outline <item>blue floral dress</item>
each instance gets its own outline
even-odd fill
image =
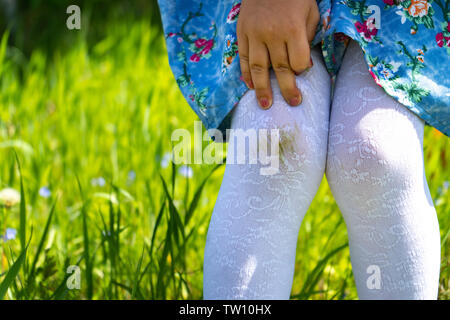
[[[358,42],[364,53],[369,72],[380,87],[426,122],[450,137],[450,1],[438,0],[317,0],[321,17],[312,46],[320,44],[327,69],[334,82],[350,38]],[[224,133],[230,125],[230,112],[248,89],[242,79],[239,61],[236,27],[241,1],[231,0],[212,1],[190,0],[158,0],[162,18],[170,66],[182,93],[207,129],[219,129]]]

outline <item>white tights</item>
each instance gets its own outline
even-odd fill
[[[280,129],[280,159],[279,172],[274,175],[260,175],[260,164],[227,164],[223,180],[208,230],[204,256],[204,299],[289,299],[293,280],[297,238],[302,220],[319,186],[325,171],[332,192],[345,220],[348,231],[351,260],[359,299],[437,299],[440,259],[440,241],[438,221],[425,177],[422,146],[424,125],[423,121],[397,102],[376,85],[369,73],[361,50],[356,42],[351,41],[339,73],[332,103],[330,99],[330,79],[323,63],[319,49],[314,48],[311,53],[314,65],[309,71],[297,77],[296,81],[303,95],[303,103],[297,107],[288,106],[281,95],[274,73],[270,71],[274,102],[269,110],[260,110],[253,90],[246,92],[233,112],[231,129]],[[380,284],[368,279],[375,273],[380,275]]]

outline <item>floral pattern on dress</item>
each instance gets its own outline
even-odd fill
[[[443,47],[446,48],[447,54],[449,54],[450,56],[450,22],[444,22],[442,23],[441,24],[441,29],[442,31],[436,34],[436,43],[439,47]]]
[[[369,17],[370,11],[367,6],[365,1],[344,0],[339,3],[346,6],[351,9],[350,11],[352,15],[356,16],[359,19],[352,20],[355,27],[357,31],[360,35],[361,39],[360,45],[365,46],[370,42],[382,43],[377,35],[378,31],[375,24],[375,19]]]
[[[450,83],[448,75],[450,60],[450,22],[449,1],[439,0],[317,0],[321,16],[312,45],[320,45],[325,63],[334,83],[350,39],[357,41],[364,52],[368,70],[375,82],[391,96],[424,120],[445,134],[450,136]],[[206,1],[202,0],[158,0],[161,13],[170,65],[178,85],[186,100],[202,121],[207,129],[220,129],[224,134],[230,123],[230,112],[248,89],[241,76],[236,28],[241,4],[239,0]],[[375,18],[372,11],[374,6],[379,8],[380,16]]]
[[[185,50],[180,51],[177,55],[177,60],[183,64],[183,72],[175,78],[181,88],[188,86],[189,88],[189,93],[188,98],[198,106],[200,112],[204,115],[206,115],[206,106],[204,102],[209,90],[208,86],[200,89],[198,89],[190,74],[188,74],[188,67],[189,63],[197,63],[202,59],[209,59],[212,55],[211,51],[215,48],[215,40],[217,36],[217,27],[213,21],[209,29],[214,31],[211,37],[201,37],[194,33],[187,33],[185,29],[188,24],[194,19],[203,15],[202,12],[202,3],[200,3],[198,10],[193,13],[191,11],[181,25],[178,32],[169,32],[166,37],[170,38],[177,37],[177,41],[180,43],[185,42],[189,44],[189,62],[187,59],[187,55]]]
[[[405,64],[411,68],[411,83],[399,82],[400,78],[396,73],[401,64],[397,62],[386,63],[384,60],[380,61],[378,57],[374,57],[367,55],[369,62],[369,71],[372,76],[378,85],[383,88],[387,86],[396,90],[400,90],[404,92],[403,99],[407,99],[411,103],[420,102],[424,96],[428,95],[430,91],[424,88],[420,87],[415,76],[420,73],[421,69],[426,67],[424,57],[424,52],[428,51],[424,45],[421,49],[417,49],[417,54],[410,53],[402,41],[398,41],[399,49],[398,53],[404,55],[408,60]]]
[[[233,61],[236,57],[238,53],[238,43],[234,36],[232,34],[228,34],[225,38],[225,51],[223,55],[222,64],[222,74],[226,73],[227,69],[232,63]]]
[[[426,28],[430,29],[434,29],[434,23],[432,17],[434,13],[434,10],[431,4],[432,0],[431,1],[425,0],[399,0],[395,1],[391,0],[383,0],[386,5],[384,9],[389,9],[395,6],[399,9],[396,13],[401,17],[401,23],[404,24],[408,20],[412,22],[412,25],[410,31],[411,34],[416,34],[418,30],[420,24],[423,24]]]

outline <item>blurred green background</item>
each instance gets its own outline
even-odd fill
[[[223,174],[224,166],[204,165],[176,166],[167,160],[171,150],[170,135],[175,128],[185,128],[192,132],[195,116],[181,95],[169,67],[158,9],[156,1],[141,0],[129,1],[93,0],[79,1],[51,0],[19,1],[0,0],[0,236],[0,298],[11,299],[201,299],[203,252],[209,221]],[[324,179],[321,187],[303,222],[299,237],[292,299],[357,299],[348,252],[346,227]],[[450,228],[450,140],[428,126],[425,133],[426,174],[439,217],[442,243],[442,262],[439,299],[450,299],[450,248],[448,239]],[[75,3],[81,7],[82,27],[80,31],[66,29],[66,7]],[[71,265],[79,266],[81,278],[80,289],[68,289],[72,274],[66,270]]]

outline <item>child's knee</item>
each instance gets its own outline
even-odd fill
[[[335,188],[334,192],[351,192],[355,194],[371,196],[375,194],[385,193],[390,188],[407,188],[411,187],[408,181],[420,179],[423,173],[420,169],[423,165],[422,154],[420,148],[421,144],[412,137],[406,140],[394,135],[388,136],[376,131],[355,129],[350,136],[344,137],[337,135],[330,134],[328,149],[326,174],[331,186]]]
[[[230,140],[236,145],[233,154],[238,156],[239,153],[246,157],[256,157],[265,152],[276,152],[277,159],[281,172],[296,171],[305,168],[311,167],[319,168],[322,176],[325,170],[327,135],[315,131],[307,122],[302,120],[298,113],[299,110],[294,110],[282,101],[275,100],[271,108],[267,110],[263,110],[258,106],[253,92],[249,91],[241,100],[237,108],[234,112],[232,120],[232,134]],[[247,141],[247,148],[243,148],[245,141]],[[240,149],[236,148],[242,146]]]

